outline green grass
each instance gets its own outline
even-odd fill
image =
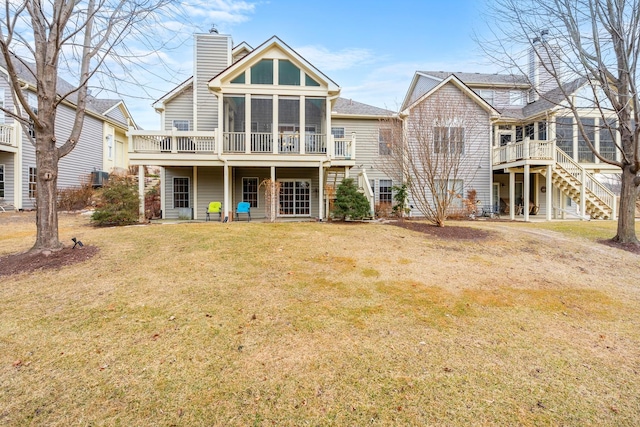
[[[640,424],[638,360],[640,344],[640,300],[638,256],[582,239],[607,232],[605,222],[574,223],[566,226],[477,222],[464,225],[492,230],[492,238],[478,241],[442,240],[395,227],[382,225],[219,223],[164,225],[94,230],[80,217],[62,217],[61,240],[79,237],[85,244],[100,246],[100,253],[88,262],[55,270],[3,278],[0,294],[0,425],[250,426],[349,425],[591,425],[612,426]],[[31,222],[9,224],[0,221],[0,254],[29,249],[34,230]]]

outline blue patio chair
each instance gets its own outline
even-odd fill
[[[218,201],[219,202],[213,202],[209,203],[206,213],[206,216],[205,221],[209,221],[210,219],[210,214],[215,214],[216,212],[219,216],[219,220],[221,220],[222,207],[222,203]]]
[[[250,207],[250,203],[248,202],[239,202],[235,212],[236,216],[236,220],[239,220],[239,214],[244,213],[248,215],[248,221],[252,220],[251,219]]]

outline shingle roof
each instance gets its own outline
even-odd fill
[[[572,93],[576,91],[587,82],[587,78],[581,77],[565,84],[560,88],[553,89],[541,95],[539,100],[529,104],[523,108],[523,116],[528,117],[532,116],[561,104],[566,99],[563,93]]]
[[[419,73],[435,77],[439,79],[444,79],[454,74],[464,83],[468,85],[528,85],[528,81],[527,77],[523,75],[507,74],[499,74],[458,72],[442,71],[418,71]]]
[[[333,112],[339,115],[352,115],[375,116],[391,116],[395,114],[393,111],[380,108],[348,99],[340,97],[336,101],[333,107]]]
[[[123,100],[119,99],[107,99],[97,98],[87,94],[87,103],[86,107],[88,111],[102,115],[111,108]],[[20,79],[33,85],[37,85],[37,80],[35,76],[35,64],[24,60],[16,60],[14,61],[14,67]],[[76,87],[58,76],[57,86],[58,94],[62,95],[73,91]],[[77,100],[77,94],[73,93],[65,99],[75,104]],[[6,62],[1,54],[0,57],[0,67],[6,68]],[[122,124],[127,125],[127,123]]]

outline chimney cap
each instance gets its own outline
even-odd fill
[[[215,24],[212,24],[212,25],[209,31],[210,34],[218,34],[218,29],[217,29]]]

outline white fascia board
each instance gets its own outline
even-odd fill
[[[189,78],[159,99],[152,104],[152,107],[158,111],[163,110],[165,103],[169,101],[182,92],[186,88],[193,83],[193,77]]]

